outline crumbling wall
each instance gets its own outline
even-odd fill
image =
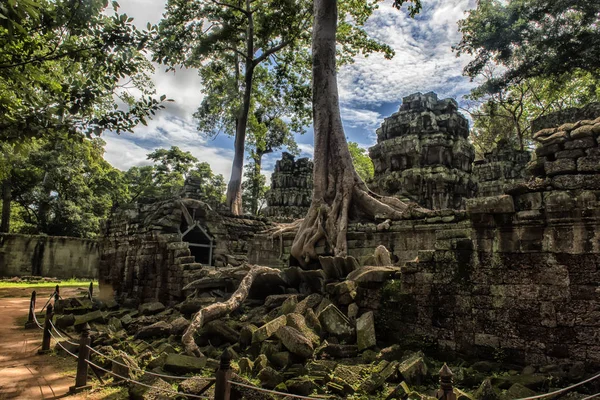
[[[0,276],[8,277],[33,275],[51,277],[62,279],[81,278],[96,278],[99,260],[98,245],[96,240],[67,237],[11,234],[0,234]]]
[[[271,187],[266,196],[267,204],[265,215],[279,221],[285,221],[303,218],[307,212],[311,202],[313,182],[313,163],[307,158],[300,158],[296,161],[293,156],[287,152],[283,152],[282,159],[277,161],[274,171],[271,177]]]
[[[412,200],[427,208],[434,209],[464,209],[464,199],[474,196],[475,184],[471,176],[472,163],[474,159],[474,148],[468,140],[469,129],[467,119],[458,112],[458,106],[455,100],[451,99],[438,100],[436,93],[430,92],[425,94],[417,93],[405,97],[399,111],[386,119],[377,131],[377,144],[368,150],[375,166],[375,174],[372,184],[373,190],[381,194],[395,195],[406,200]]]
[[[473,176],[477,182],[477,196],[481,197],[494,196],[504,194],[506,189],[517,183],[524,181],[529,174],[526,168],[527,164],[531,159],[531,153],[527,151],[522,151],[515,149],[508,141],[501,141],[497,145],[491,152],[485,154],[484,159],[475,161],[473,167]]]
[[[160,301],[166,304],[181,300],[183,287],[204,272],[207,268],[222,267],[228,264],[237,265],[244,261],[249,250],[248,243],[256,232],[266,228],[265,222],[261,219],[217,213],[202,201],[190,198],[175,198],[152,204],[138,205],[126,210],[122,210],[108,221],[101,244],[99,278],[102,295],[132,298],[141,302]],[[199,227],[193,227],[199,237],[204,238],[203,229],[213,240],[213,248],[203,247],[206,256],[203,263],[197,261],[190,249],[189,239],[184,235],[188,228],[197,223]]]

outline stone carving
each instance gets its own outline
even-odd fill
[[[501,140],[491,152],[485,154],[484,159],[475,161],[473,168],[473,175],[477,182],[477,196],[481,197],[501,195],[508,186],[522,181],[529,175],[525,167],[531,158],[531,153],[527,151],[521,151],[516,149],[507,141]]]
[[[452,99],[438,100],[436,93],[430,92],[425,94],[417,93],[405,97],[399,111],[386,119],[377,131],[378,143],[369,149],[375,168],[375,176],[373,180],[373,190],[381,194],[397,196],[406,200],[412,200],[429,209],[464,209],[464,199],[473,196],[476,186],[471,176],[472,163],[474,159],[474,149],[468,140],[469,128],[467,119],[457,112],[458,107],[456,101]]]
[[[282,155],[282,159],[277,161],[274,171],[271,177],[271,188],[267,194],[267,204],[266,215],[280,221],[302,218],[307,212],[311,201],[313,181],[313,163],[307,158],[300,158],[296,161],[291,154],[284,152]]]

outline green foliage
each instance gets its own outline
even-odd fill
[[[11,166],[6,173],[4,181],[9,182],[12,192],[13,203],[9,206],[14,210],[11,223],[13,232],[28,233],[41,233],[60,236],[93,237],[99,232],[101,220],[107,217],[114,205],[125,199],[126,195],[122,173],[111,166],[103,159],[104,143],[100,138],[91,139],[71,134],[55,135],[48,139],[33,140],[19,146],[4,144],[3,160],[11,160]]]
[[[149,78],[153,68],[143,53],[152,30],[140,31],[132,25],[132,18],[117,12],[118,4],[113,2],[113,14],[109,15],[107,1],[93,0],[84,2],[69,0],[44,0],[35,2],[28,1],[11,1],[0,7],[0,40],[3,44],[0,54],[0,139],[13,141],[28,137],[48,135],[57,132],[85,132],[89,135],[99,134],[106,129],[118,132],[129,131],[138,123],[145,123],[147,117],[162,107],[164,97],[153,99],[154,89]],[[136,98],[128,92],[133,88],[141,95]]]
[[[558,78],[529,78],[513,84],[498,92],[490,94],[477,87],[467,98],[472,102],[468,110],[473,119],[472,139],[476,149],[477,156],[481,158],[485,153],[490,151],[501,140],[511,143],[513,147],[523,149],[533,147],[531,125],[532,121],[546,114],[572,107],[579,107],[593,101],[600,101],[600,87],[592,74],[577,71],[570,74],[566,74]],[[493,75],[488,69],[485,76],[494,79]]]
[[[531,77],[558,77],[578,71],[589,72],[597,76],[600,71],[600,38],[598,6],[597,0],[578,0],[574,1],[552,0],[482,0],[477,3],[477,8],[469,12],[467,17],[459,22],[459,29],[462,34],[462,40],[454,48],[459,55],[465,53],[475,57],[465,68],[464,73],[472,78],[482,73],[489,64],[502,65],[505,69],[501,75],[485,81],[482,87],[487,92],[494,93],[511,84]]]
[[[348,146],[353,162],[355,168],[360,177],[365,181],[372,179],[374,175],[374,166],[372,161],[367,152],[364,148],[359,147],[358,143],[354,142],[348,142]]]
[[[261,211],[266,205],[266,194],[270,187],[266,183],[266,177],[261,173],[260,164],[258,164],[253,159],[245,167],[245,179],[242,184],[242,200],[244,209],[253,215],[259,215]]]
[[[130,196],[128,202],[152,203],[159,200],[166,199],[179,194],[183,188],[186,179],[192,177],[201,190],[206,200],[211,206],[216,207],[224,201],[223,196],[225,189],[225,183],[222,175],[215,175],[207,162],[201,162],[189,152],[184,151],[173,145],[170,149],[157,149],[147,155],[148,160],[152,160],[155,164],[150,166],[132,167],[124,174]]]

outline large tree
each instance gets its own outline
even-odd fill
[[[467,17],[458,23],[463,38],[455,48],[459,55],[463,53],[473,55],[474,59],[464,69],[465,74],[473,78],[480,74],[490,63],[502,65],[505,69],[502,74],[484,82],[487,91],[493,92],[523,79],[542,76],[558,76],[578,70],[589,72],[598,76],[600,69],[600,16],[597,0],[511,0],[507,1],[495,0],[479,0],[476,9],[470,11]]]
[[[312,22],[312,4],[310,0],[291,1],[241,0],[216,1],[212,0],[169,0],[165,17],[161,24],[159,39],[155,56],[158,61],[167,64],[198,68],[206,94],[197,114],[200,131],[215,133],[220,130],[235,134],[234,157],[231,176],[227,192],[227,204],[234,213],[241,213],[241,185],[248,121],[257,82],[275,82],[276,93],[292,107],[288,117],[303,113],[310,97],[309,82],[309,61],[310,26]],[[377,1],[361,0],[344,2],[342,10],[344,16],[338,38],[343,44],[340,48],[340,58],[347,61],[360,52],[366,53],[381,51],[391,58],[393,52],[389,47],[370,38],[361,27],[376,6]],[[272,78],[262,79],[255,74],[261,68]]]
[[[337,0],[314,0],[314,21],[312,39],[313,109],[314,133],[314,182],[312,202],[307,214],[300,224],[291,249],[291,254],[302,266],[307,267],[318,257],[314,246],[321,240],[325,240],[330,252],[338,256],[345,256],[347,252],[346,236],[350,217],[361,216],[371,218],[398,218],[408,209],[408,205],[394,198],[378,196],[370,191],[354,167],[341,121],[337,83],[336,54],[336,35],[338,24],[338,7]],[[420,8],[420,2],[415,2],[410,7],[411,14],[415,14]],[[398,0],[393,3],[398,9],[404,1]]]

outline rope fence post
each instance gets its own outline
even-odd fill
[[[58,301],[60,298],[60,291],[58,283],[55,288],[55,292],[54,297],[55,301]]]
[[[93,282],[90,282],[88,291],[89,295],[89,299],[92,300],[93,296]]]
[[[440,380],[440,388],[435,395],[438,400],[456,400],[457,398],[456,394],[454,394],[452,384],[453,373],[447,365],[445,362],[439,372]]]
[[[38,354],[45,354],[51,352],[50,346],[51,334],[50,329],[51,331],[51,320],[53,316],[53,308],[52,304],[48,304],[46,310],[46,314],[44,324],[42,347],[38,352]]]
[[[229,380],[231,377],[232,372],[231,369],[231,356],[227,348],[221,355],[220,364],[219,368],[216,373],[215,394],[215,400],[230,400],[231,386]]]
[[[31,329],[36,327],[36,324],[34,320],[35,305],[36,299],[36,291],[34,290],[31,295],[30,302],[28,319],[26,323],[25,324],[25,329]]]
[[[82,329],[79,345],[76,376],[75,385],[69,388],[69,393],[77,393],[91,388],[91,385],[87,385],[87,378],[89,354],[90,354],[89,347],[91,343],[90,334],[90,327],[87,322]]]

